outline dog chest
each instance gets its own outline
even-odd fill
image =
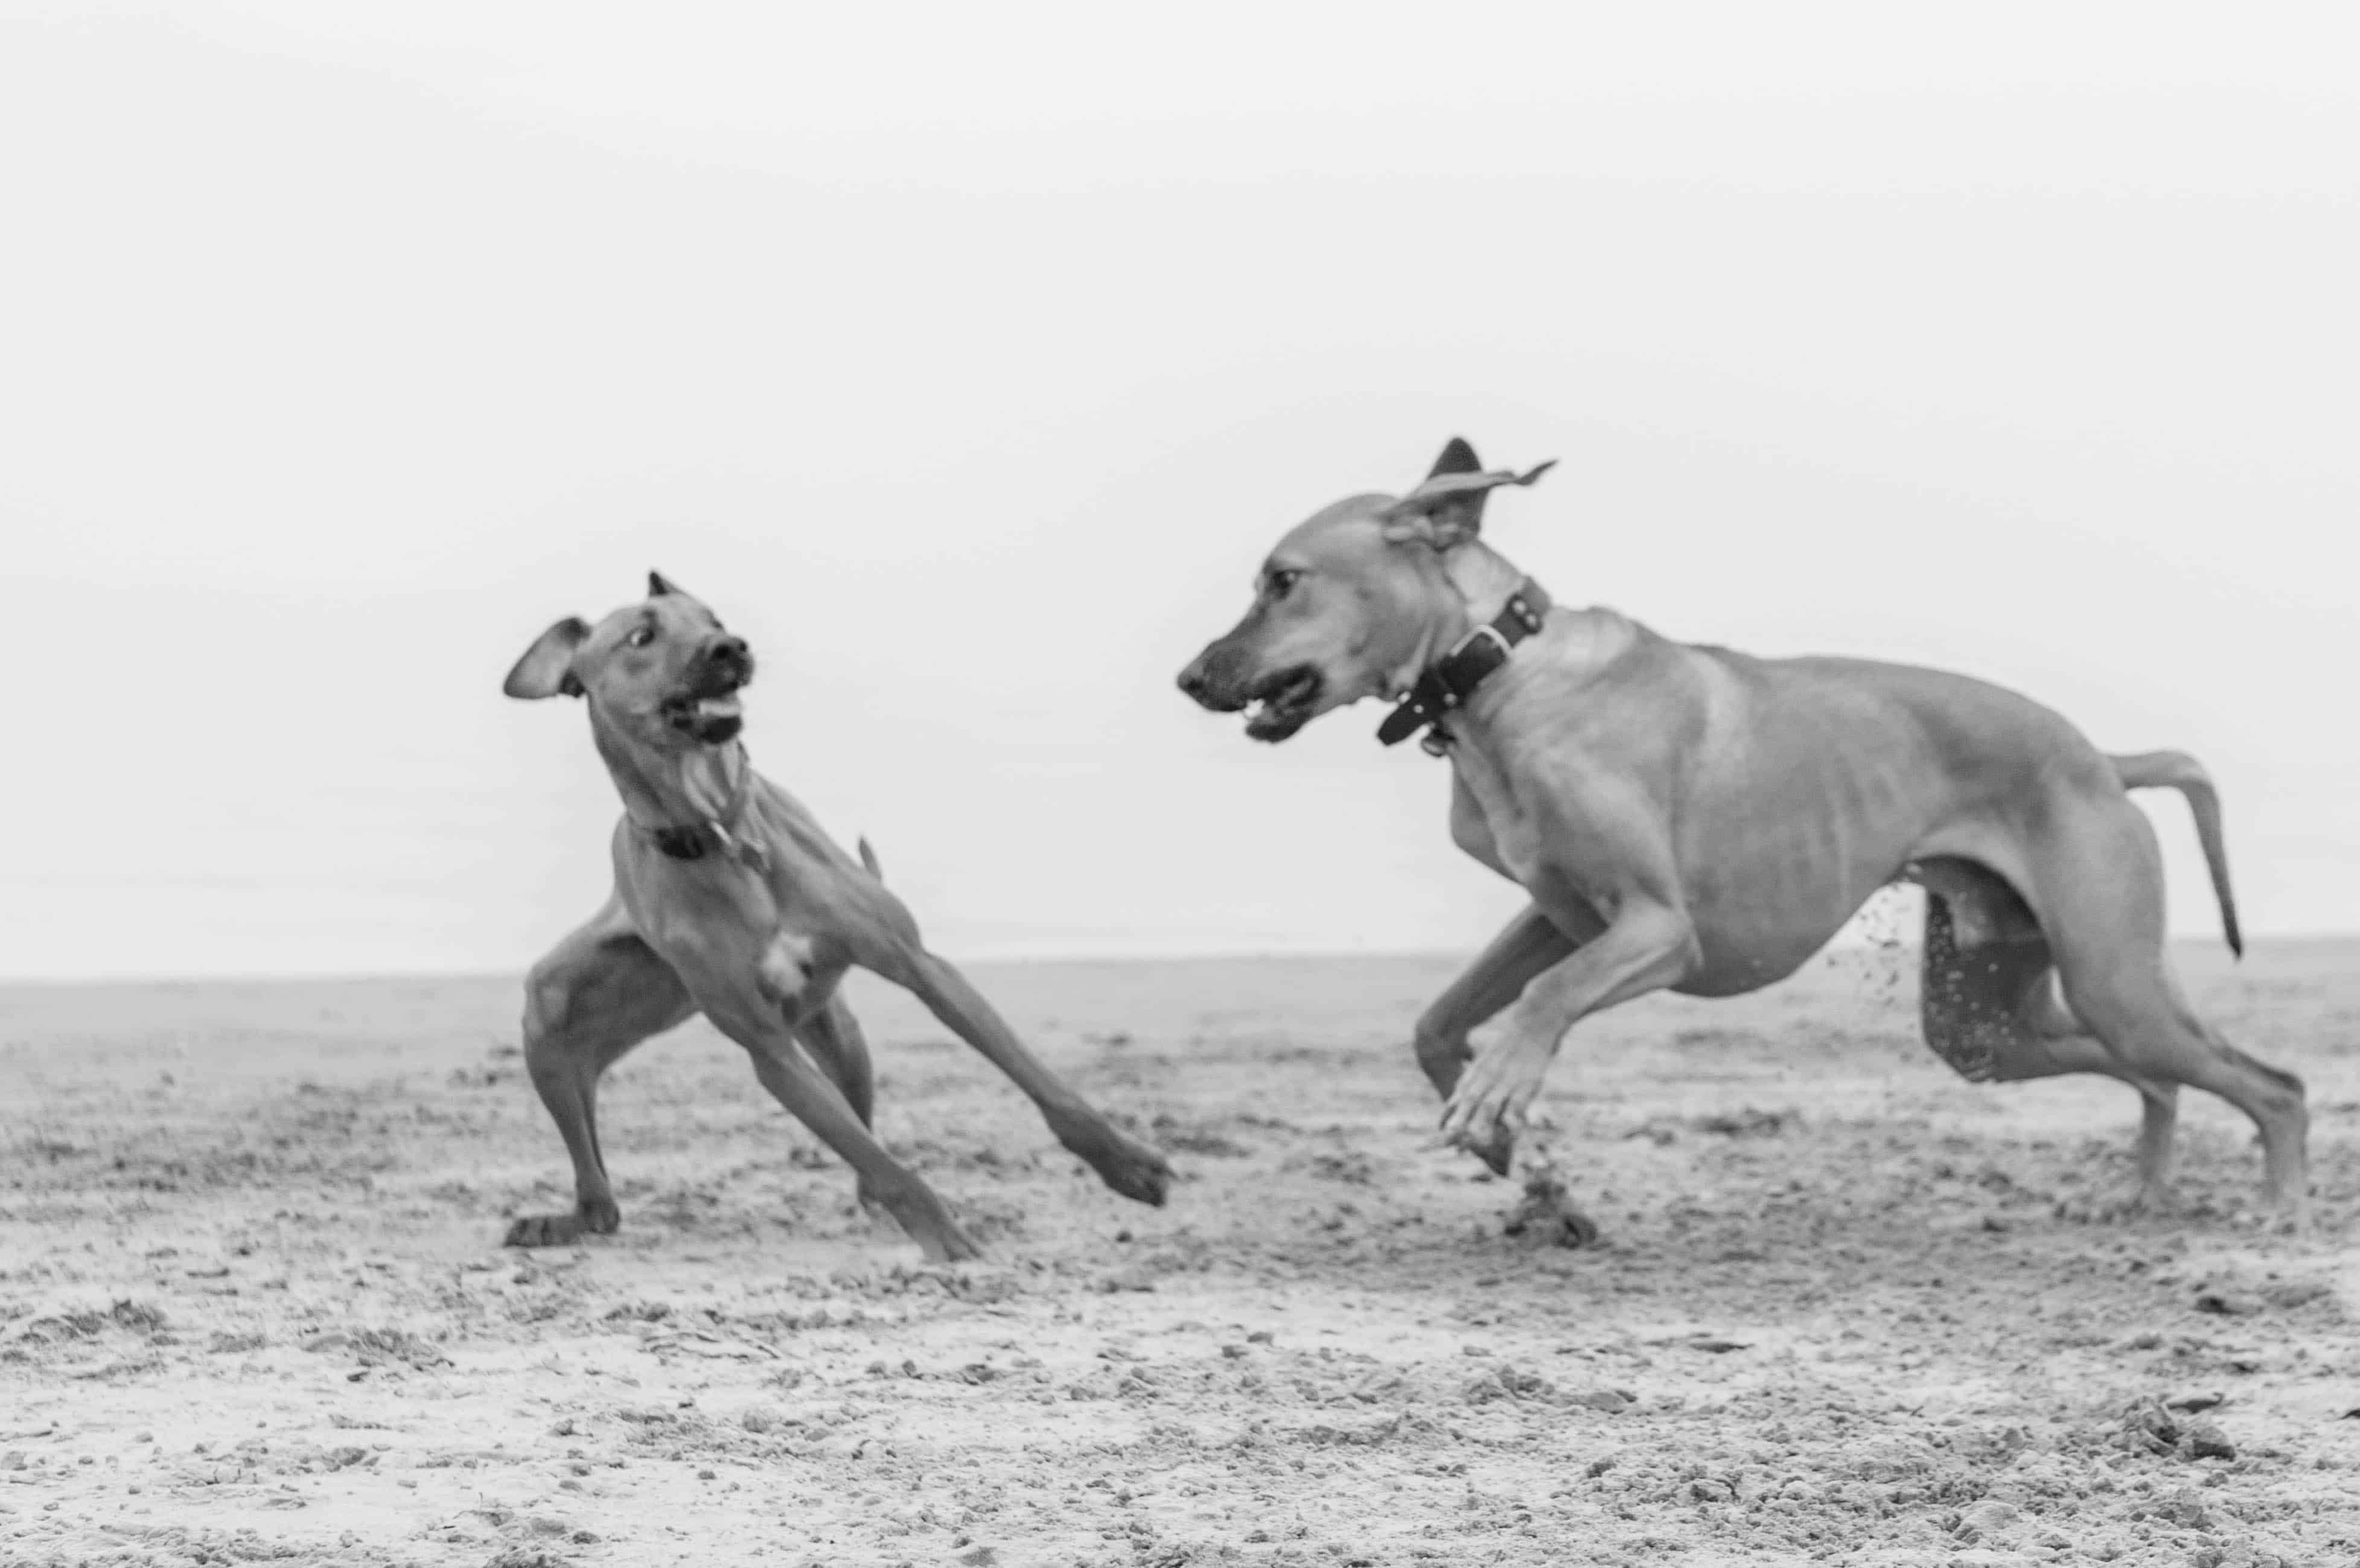
[[[1467,796],[1473,803],[1500,869],[1529,887],[1541,869],[1542,845],[1537,825],[1521,806],[1501,770],[1470,746],[1453,746],[1449,757]]]
[[[774,933],[758,959],[755,973],[765,1001],[779,1008],[792,1009],[809,987],[815,966],[815,944],[804,934],[782,930]]]

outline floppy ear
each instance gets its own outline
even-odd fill
[[[1381,513],[1385,538],[1393,541],[1419,540],[1444,550],[1479,535],[1485,499],[1491,490],[1506,485],[1529,486],[1555,465],[1556,460],[1547,461],[1521,474],[1506,470],[1445,469],[1461,454],[1470,464],[1474,460],[1473,449],[1456,438],[1437,462],[1436,473]]]
[[[530,646],[508,674],[502,689],[507,696],[525,700],[538,700],[558,695],[582,697],[584,689],[570,669],[574,655],[590,634],[591,627],[580,618],[569,616],[553,624]]]
[[[651,570],[649,574],[648,593],[650,597],[667,595],[679,591],[658,572]]]

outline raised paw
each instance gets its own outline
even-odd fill
[[[1507,1175],[1515,1141],[1525,1123],[1525,1110],[1540,1086],[1537,1073],[1525,1071],[1523,1062],[1496,1051],[1479,1059],[1466,1073],[1445,1109],[1441,1126],[1444,1142],[1476,1154],[1497,1174]]]
[[[1479,1138],[1462,1135],[1450,1139],[1452,1145],[1476,1156],[1495,1176],[1505,1177],[1510,1174],[1518,1140],[1518,1130],[1502,1123],[1492,1125],[1488,1133]]]

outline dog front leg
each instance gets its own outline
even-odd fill
[[[881,973],[910,989],[940,1020],[997,1066],[1034,1102],[1061,1144],[1088,1163],[1115,1192],[1143,1203],[1161,1206],[1174,1173],[1162,1155],[1125,1136],[1031,1053],[997,1012],[948,962],[920,949]]]
[[[759,1082],[784,1107],[855,1170],[862,1200],[884,1207],[919,1246],[929,1262],[946,1262],[980,1257],[982,1249],[964,1233],[938,1195],[920,1177],[899,1163],[878,1142],[835,1083],[811,1061],[784,1023],[764,1007],[735,1000],[728,1006],[707,1005],[707,1017],[748,1052]]]
[[[1583,1017],[1637,996],[1677,983],[1695,967],[1697,947],[1693,930],[1683,912],[1661,903],[1626,899],[1601,935],[1531,982],[1511,1013],[1504,1034],[1480,1052],[1460,1078],[1446,1107],[1441,1128],[1446,1141],[1477,1154],[1500,1175],[1507,1173],[1516,1138],[1565,1034]]]
[[[1570,954],[1576,946],[1543,909],[1533,904],[1517,916],[1420,1017],[1415,1029],[1414,1046],[1419,1065],[1439,1095],[1448,1101],[1471,1054],[1468,1033],[1515,1001],[1535,977]]]

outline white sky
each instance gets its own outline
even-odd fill
[[[1342,493],[1405,486],[1454,431],[1498,463],[1565,460],[1546,485],[1494,506],[1490,534],[1565,601],[1610,603],[1678,637],[1940,662],[2028,690],[2114,748],[2188,747],[2221,779],[2248,925],[2264,932],[2360,929],[2360,731],[2351,697],[2360,452],[2360,103],[2336,7],[1819,6],[605,6],[49,5],[0,2],[0,493],[15,699],[0,788],[0,975],[505,969],[523,964],[600,900],[613,801],[574,705],[506,702],[499,677],[548,620],[621,604],[658,565],[751,637],[765,670],[748,702],[755,757],[847,838],[867,833],[939,947],[959,955],[1475,946],[1519,901],[1448,845],[1442,767],[1374,744],[1371,705],[1268,750],[1176,695],[1176,668],[1240,612],[1252,565],[1281,528]],[[2183,812],[2159,810],[2182,930],[2214,929]]]

